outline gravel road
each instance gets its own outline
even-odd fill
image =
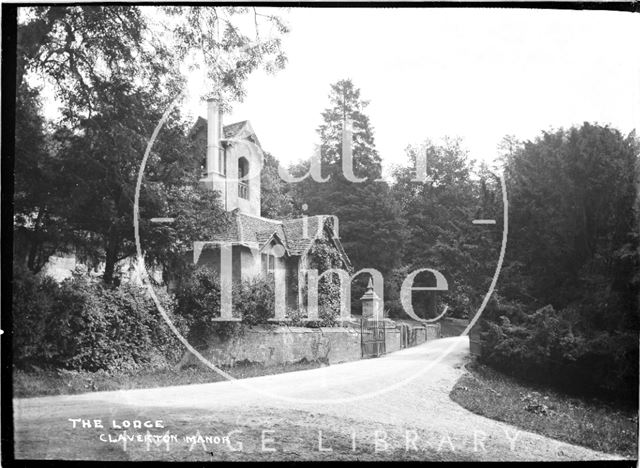
[[[519,460],[596,460],[616,457],[520,430],[512,426],[473,414],[450,400],[448,393],[462,373],[469,346],[467,337],[454,337],[430,342],[381,357],[297,372],[217,383],[14,400],[16,456],[27,458],[203,460],[208,459],[251,460],[302,459]],[[166,445],[120,441],[104,441],[108,437],[116,437],[126,429],[123,421],[161,421],[163,427],[150,430],[149,434],[176,434],[177,441],[166,439]],[[183,437],[195,433],[229,437],[221,443],[212,439],[194,441]],[[126,434],[145,433],[148,429],[130,427]],[[74,423],[71,419],[100,420],[100,424],[84,421]]]

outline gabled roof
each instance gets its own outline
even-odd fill
[[[221,241],[232,242],[244,245],[253,245],[260,249],[275,236],[281,241],[288,255],[293,256],[301,256],[306,254],[317,239],[322,238],[324,234],[332,241],[344,259],[346,264],[350,266],[350,262],[330,222],[332,216],[322,215],[279,221],[246,214],[237,209],[233,211],[235,219],[227,230],[215,237],[212,241]]]
[[[270,236],[264,236],[264,241],[260,245],[260,252],[267,250],[267,247],[273,243],[282,245],[285,249],[286,254],[286,242],[280,236],[277,232],[273,232]]]
[[[282,230],[282,224],[280,221],[249,215],[236,210],[235,212],[236,222],[241,240],[245,242],[254,242],[262,246],[272,235],[275,232],[279,234],[281,238],[284,238],[284,234]]]
[[[327,216],[318,215],[304,218],[300,218],[283,221],[283,229],[287,238],[288,248],[296,255],[301,255],[310,247],[314,240],[321,236]],[[306,230],[305,227],[305,219],[306,221]]]
[[[248,119],[223,126],[223,138],[230,139],[230,138],[241,139],[246,139],[261,147],[261,145]],[[199,116],[196,122],[190,131],[190,135],[194,135],[203,128],[206,130],[207,123],[207,119]]]
[[[334,225],[333,216],[325,215],[317,215],[304,218],[300,218],[282,221],[285,234],[287,237],[287,250],[293,255],[305,255],[311,248],[315,240],[321,238],[324,232],[338,250],[346,265],[350,267],[351,263],[345,251],[339,238],[338,226]]]

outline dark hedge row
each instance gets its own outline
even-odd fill
[[[102,370],[116,371],[165,367],[177,361],[186,350],[168,327],[158,311],[146,288],[126,283],[116,287],[108,286],[101,281],[90,280],[85,276],[74,276],[59,284],[49,277],[34,274],[22,269],[15,269],[13,283],[13,343],[14,363],[19,368],[55,368],[92,371]],[[184,271],[177,291],[170,295],[162,288],[156,288],[156,295],[178,329],[196,348],[204,347],[213,333],[223,340],[242,332],[243,326],[269,323],[273,315],[273,288],[269,281],[257,280],[233,285],[233,316],[242,318],[242,322],[219,322],[211,319],[220,315],[220,282],[215,272],[205,268]]]
[[[129,284],[113,288],[77,275],[58,284],[48,277],[35,276],[28,272],[19,270],[14,272],[13,287],[13,342],[14,362],[17,367],[61,368],[73,370],[131,370],[141,367],[162,367],[176,360],[183,351],[182,346],[164,322],[147,292],[141,287]],[[157,296],[171,315],[173,308],[172,302],[166,294],[159,290]],[[186,321],[174,316],[174,321],[181,330],[186,330]]]
[[[570,309],[556,310],[550,305],[531,313],[525,313],[519,304],[499,305],[495,305],[487,315],[489,320],[482,321],[481,336],[483,347],[481,361],[506,373],[539,383],[551,385],[572,393],[605,397],[616,400],[637,401],[638,393],[638,334],[632,329],[627,330],[611,327],[599,330],[578,325],[575,316],[580,312]]]

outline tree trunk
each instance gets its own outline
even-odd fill
[[[45,208],[40,208],[34,224],[34,228],[28,237],[29,237],[30,247],[27,258],[27,265],[30,271],[35,274],[39,272],[49,259],[38,259],[38,252],[42,250],[42,242],[40,232],[41,232],[42,220],[45,210]]]
[[[118,258],[118,239],[113,228],[110,233],[106,251],[105,265],[105,269],[103,277],[103,281],[108,284],[113,284],[115,268]]]

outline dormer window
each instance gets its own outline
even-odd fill
[[[249,188],[248,181],[244,179],[246,178],[249,172],[249,163],[247,159],[241,156],[238,161],[238,197],[249,200]]]

